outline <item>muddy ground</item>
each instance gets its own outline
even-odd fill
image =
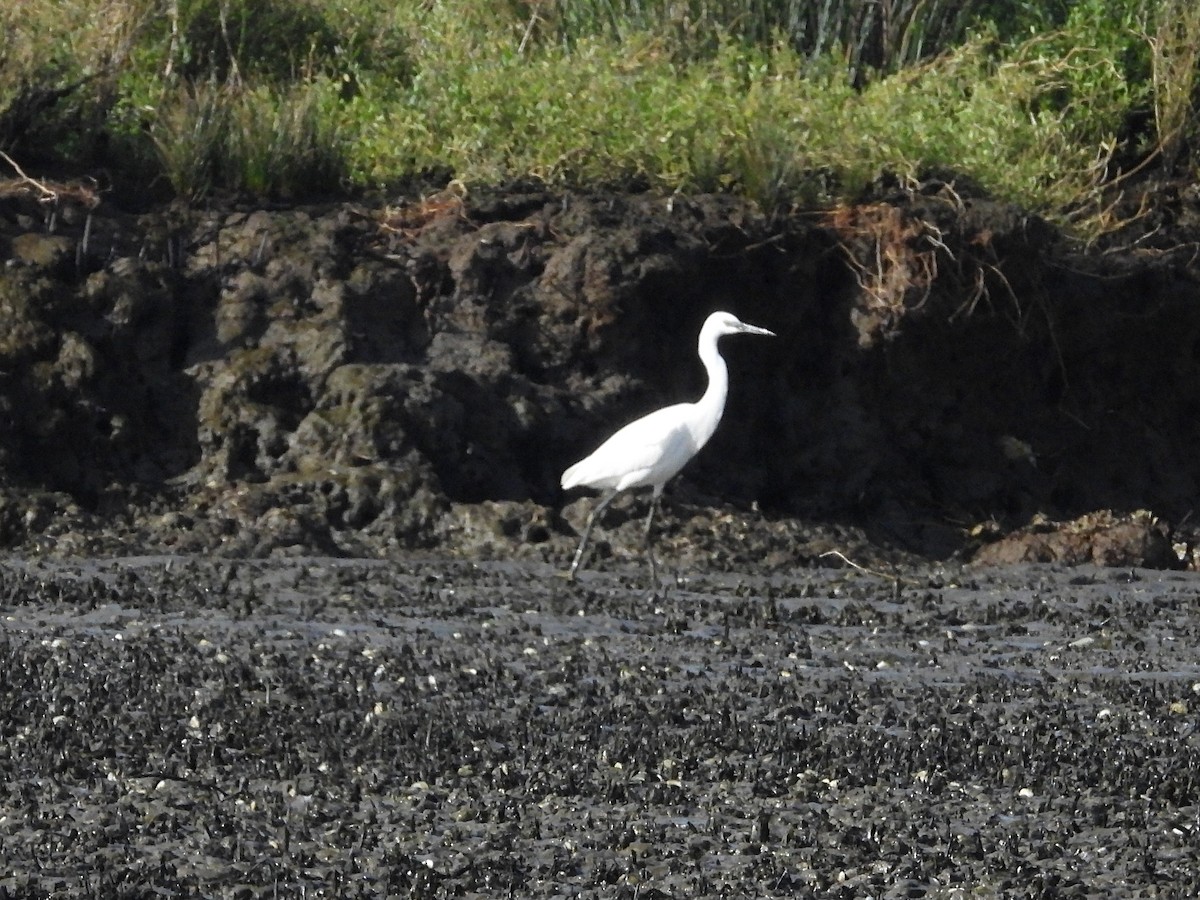
[[[94,897],[1190,897],[1200,892],[1200,661],[1200,577],[1193,573],[1088,567],[912,568],[898,576],[826,569],[765,574],[677,566],[666,597],[646,597],[643,569],[613,565],[569,585],[557,569],[537,564],[325,559],[232,561],[147,557],[76,563],[8,560],[0,570],[4,622],[0,643],[0,897]]]

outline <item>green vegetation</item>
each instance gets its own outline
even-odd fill
[[[959,172],[996,194],[1061,219],[1098,208],[1101,187],[1121,168],[1147,161],[1186,172],[1200,167],[1197,115],[1200,69],[1200,10],[1191,0],[1092,0],[1014,3],[991,0],[575,0],[444,0],[436,3],[348,0],[59,0],[46,4],[17,3],[0,10],[0,147],[16,159],[46,159],[168,185],[175,194],[197,199],[217,189],[286,197],[393,186],[413,178],[453,176],[467,183],[533,177],[560,184],[644,183],[668,191],[730,190],[747,193],[769,211],[852,199],[881,174],[910,182],[938,170]]]

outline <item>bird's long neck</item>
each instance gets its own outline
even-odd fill
[[[698,447],[703,446],[714,433],[723,413],[728,391],[728,373],[726,365],[718,350],[717,336],[705,332],[700,335],[699,346],[699,356],[707,372],[708,382],[705,392],[696,404],[699,414],[696,418],[697,426],[696,438]]]

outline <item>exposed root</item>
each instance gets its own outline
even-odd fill
[[[921,308],[927,300],[938,273],[937,255],[939,250],[954,258],[942,239],[942,232],[934,223],[909,216],[899,207],[886,203],[874,203],[856,206],[839,206],[828,215],[828,223],[839,236],[839,245],[845,254],[862,292],[863,306],[855,320],[860,332],[859,345],[870,346],[880,337],[887,339],[898,333],[900,323],[908,313]]]
[[[921,582],[916,580],[871,569],[863,566],[850,559],[838,550],[830,550],[819,554],[819,558],[835,557],[851,567],[863,573],[890,581],[897,585],[921,586]]]
[[[90,211],[95,209],[100,203],[100,195],[94,184],[79,181],[65,182],[55,182],[39,181],[26,174],[17,162],[4,152],[0,150],[0,158],[7,162],[17,174],[16,178],[0,179],[0,198],[29,197],[43,204],[50,205],[58,205],[64,202],[75,202]]]
[[[412,240],[433,221],[449,216],[466,220],[465,203],[468,192],[464,183],[456,179],[450,182],[445,189],[423,197],[419,200],[384,209],[380,221],[380,227],[383,232],[397,235],[406,240]]]

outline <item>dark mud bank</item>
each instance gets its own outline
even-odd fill
[[[664,527],[677,558],[790,566],[833,548],[875,559],[886,554],[1033,559],[1184,565],[1191,559],[1186,527],[1200,480],[1200,297],[1185,234],[1160,229],[1132,249],[1080,251],[1041,220],[936,185],[834,212],[769,221],[732,198],[557,194],[537,188],[436,195],[386,208],[346,203],[283,209],[166,209],[139,215],[42,203],[16,192],[0,203],[0,545],[31,552],[188,551],[378,555],[421,549],[562,561],[582,509],[564,506],[556,476],[618,423],[662,403],[691,397],[703,387],[693,341],[704,315],[720,307],[779,333],[773,342],[725,342],[733,380],[728,411],[718,435],[669,491]],[[621,555],[637,542],[618,507],[599,551]]]

